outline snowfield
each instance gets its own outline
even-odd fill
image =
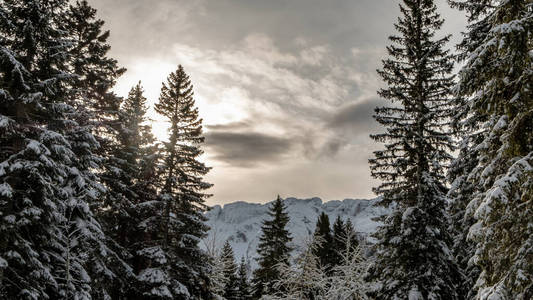
[[[380,224],[371,219],[388,213],[389,209],[375,205],[377,200],[351,199],[329,201],[324,203],[320,198],[301,199],[287,198],[284,202],[290,218],[288,229],[293,239],[292,244],[294,248],[293,255],[296,255],[303,246],[306,239],[313,234],[318,216],[324,211],[329,217],[331,226],[339,215],[345,221],[350,218],[356,231],[363,237],[373,233]],[[241,202],[235,202],[223,206],[217,205],[205,214],[208,219],[207,224],[211,228],[200,246],[205,250],[211,250],[215,247],[220,249],[227,239],[233,248],[237,263],[244,257],[253,270],[257,265],[255,259],[257,255],[256,250],[261,232],[262,221],[267,218],[268,209],[271,202],[264,204]]]

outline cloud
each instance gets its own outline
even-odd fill
[[[375,71],[385,54],[386,37],[392,33],[399,10],[396,2],[388,0],[294,0],[288,1],[242,0],[89,0],[111,31],[111,55],[129,70],[119,81],[115,91],[124,96],[138,80],[142,80],[151,105],[157,100],[161,83],[181,63],[193,82],[196,102],[206,127],[206,162],[215,167],[208,177],[215,185],[211,203],[236,200],[263,201],[277,195],[322,196],[327,199],[346,197],[370,197],[372,183],[368,171],[367,160],[377,145],[368,138],[369,134],[380,130],[372,118],[373,108],[383,103],[376,96],[376,91],[382,84]],[[449,32],[459,32],[458,14],[444,8],[448,20],[443,27]],[[154,130],[160,139],[166,137],[165,127],[152,112],[151,117],[155,119]],[[447,7],[446,0],[437,0],[439,7]]]
[[[373,117],[374,113],[374,109],[378,106],[382,105],[384,101],[377,99],[363,101],[349,104],[341,107],[331,116],[327,126],[334,129],[348,129],[352,133],[365,133],[369,131],[369,129],[373,129],[377,128],[378,123],[374,121]]]
[[[212,154],[214,159],[234,167],[245,167],[249,168],[265,163],[282,160],[284,156],[289,154],[293,145],[290,139],[257,132],[239,132],[234,130],[237,128],[242,128],[242,123],[237,124],[230,124],[226,126],[208,126],[208,131],[206,134],[206,147]]]

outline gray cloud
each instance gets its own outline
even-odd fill
[[[213,127],[215,126],[207,127],[211,130],[206,133],[206,145],[208,150],[214,153],[214,159],[228,164],[232,166],[246,167],[249,168],[265,163],[279,160],[290,152],[293,145],[289,139],[261,133],[251,132],[236,132],[232,130],[240,125],[229,125],[226,130],[221,126]]]
[[[352,133],[367,133],[373,129],[377,129],[378,125],[373,118],[375,107],[384,105],[384,101],[379,99],[370,100],[353,103],[339,108],[339,109],[335,114],[331,116],[327,126],[340,129],[348,129]]]

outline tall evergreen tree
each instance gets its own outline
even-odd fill
[[[345,225],[340,216],[337,217],[333,225],[332,250],[333,248],[332,257],[332,265],[337,266],[341,264],[342,260],[342,252],[346,247],[346,237],[347,233]]]
[[[65,26],[70,30],[73,39],[77,42],[69,51],[74,54],[71,58],[70,67],[75,76],[74,85],[80,96],[77,100],[77,109],[90,110],[92,121],[100,121],[95,128],[101,130],[103,125],[112,126],[112,121],[116,121],[118,111],[121,101],[111,90],[114,86],[118,77],[127,70],[118,66],[118,61],[108,56],[110,46],[107,41],[110,35],[109,31],[103,30],[104,22],[96,17],[97,11],[88,4],[86,0],[73,2],[69,7]]]
[[[447,178],[451,185],[448,194],[449,201],[448,208],[448,213],[450,217],[450,223],[449,230],[452,235],[453,240],[452,253],[460,269],[464,276],[459,290],[464,299],[473,299],[474,295],[474,285],[479,275],[479,268],[472,263],[471,258],[474,254],[475,249],[474,244],[468,237],[468,233],[469,229],[475,222],[472,211],[468,209],[468,205],[470,198],[477,190],[477,186],[474,182],[474,178],[469,174],[477,165],[479,161],[479,149],[470,148],[482,141],[485,132],[480,128],[481,120],[485,116],[474,116],[469,114],[470,109],[467,101],[465,101],[460,95],[457,99],[456,114],[452,123],[452,126],[458,139],[458,155],[451,163],[448,171]]]
[[[327,269],[325,270],[330,270],[333,265],[334,256],[333,239],[331,232],[330,224],[328,215],[323,212],[319,215],[317,222],[314,234],[315,238],[319,236],[320,242],[314,248],[314,253],[318,258],[320,265]]]
[[[131,89],[128,96],[123,102],[119,112],[121,126],[117,130],[117,135],[112,147],[109,148],[106,170],[100,177],[107,188],[106,199],[100,215],[108,239],[116,243],[116,247],[123,260],[127,261],[131,269],[128,273],[129,277],[125,278],[127,285],[121,284],[114,286],[114,297],[121,295],[127,295],[128,300],[139,296],[136,285],[131,284],[136,281],[134,276],[141,270],[142,260],[137,253],[145,248],[145,242],[147,231],[145,221],[155,216],[158,212],[157,208],[152,205],[156,203],[158,186],[156,148],[151,131],[151,126],[147,124],[146,112],[147,108],[146,104],[147,100],[144,96],[142,87],[140,82]]]
[[[199,146],[205,141],[202,132],[202,121],[199,117],[193,96],[193,88],[189,77],[180,64],[177,70],[169,75],[161,90],[159,101],[155,106],[155,110],[170,122],[169,140],[165,142],[162,152],[161,179],[164,183],[158,201],[152,205],[160,207],[157,217],[150,219],[151,225],[157,224],[159,228],[156,236],[152,236],[153,247],[144,249],[142,254],[148,262],[138,276],[144,285],[146,296],[157,298],[195,299],[211,297],[208,288],[209,259],[206,253],[198,247],[198,242],[205,235],[207,228],[203,214],[206,207],[204,201],[210,195],[204,192],[212,185],[204,182],[203,177],[210,169],[197,159],[203,152]]]
[[[274,286],[275,281],[279,279],[279,271],[276,266],[281,263],[288,265],[291,248],[288,244],[293,240],[286,228],[289,221],[289,217],[282,199],[279,195],[271,206],[268,214],[271,219],[263,221],[262,229],[262,234],[260,237],[257,251],[259,255],[258,261],[259,267],[254,271],[253,278],[254,297],[259,298],[263,295],[273,295],[275,291]]]
[[[488,0],[480,1],[465,0],[461,1],[450,1],[452,5],[467,12],[469,21],[468,29],[459,47],[464,65],[461,70],[457,93],[468,100],[466,112],[458,121],[473,124],[462,141],[465,145],[464,156],[455,161],[458,166],[465,161],[464,157],[477,157],[475,165],[457,170],[455,178],[465,178],[463,186],[474,186],[473,193],[454,194],[453,208],[460,211],[461,205],[465,207],[463,219],[470,220],[459,227],[476,244],[474,248],[466,252],[481,271],[473,289],[478,299],[527,299],[533,297],[533,223],[532,219],[533,169],[532,127],[533,121],[533,94],[531,86],[533,81],[533,61],[531,54],[533,47],[533,3],[527,0],[497,1]]]
[[[96,10],[84,0],[73,2],[69,5],[64,25],[74,43],[69,50],[69,70],[76,75],[71,82],[71,90],[74,95],[69,102],[76,110],[75,119],[80,126],[90,129],[100,146],[92,151],[92,155],[96,157],[95,161],[99,163],[98,167],[92,166],[94,169],[118,172],[120,166],[115,155],[120,147],[120,142],[118,137],[121,126],[119,115],[120,98],[111,91],[118,77],[125,72],[125,68],[120,68],[116,60],[107,56],[111,46],[107,42],[110,32],[103,30],[104,22],[96,17]],[[110,290],[116,294],[128,288],[133,275],[125,260],[129,256],[110,235],[106,235],[106,246],[111,249],[107,264],[112,272],[104,269],[94,268],[89,269],[91,277],[99,279],[92,283],[92,297],[101,298],[106,296],[104,290]],[[101,216],[109,212],[109,201],[101,201],[105,199],[110,199],[108,179],[114,177],[105,177],[104,173],[98,172],[99,181],[105,184],[108,189],[105,197],[99,197],[98,201],[91,203],[91,208],[95,215],[106,231],[106,227],[114,228],[114,224],[107,223]],[[77,156],[83,157],[84,153],[76,153]]]
[[[238,296],[238,285],[237,270],[237,266],[235,262],[234,253],[232,247],[227,240],[222,249],[222,253],[221,254],[222,258],[223,270],[223,275],[227,281],[225,286],[223,295],[225,299],[230,300],[241,300]]]
[[[384,218],[385,223],[375,235],[378,240],[376,260],[369,272],[369,279],[377,283],[369,295],[381,299],[460,299],[457,289],[460,279],[458,269],[449,251],[451,240],[447,230],[445,171],[445,165],[450,159],[449,151],[453,150],[452,140],[448,131],[453,105],[449,95],[454,78],[449,75],[453,67],[453,59],[444,48],[449,36],[436,40],[434,36],[443,23],[432,0],[404,0],[400,7],[402,14],[395,26],[400,35],[391,36],[392,46],[386,47],[391,58],[383,60],[383,70],[378,72],[389,87],[378,92],[382,96],[397,105],[376,109],[375,119],[387,129],[387,133],[372,135],[372,139],[386,144],[384,150],[374,152],[376,157],[370,160],[372,176],[384,182],[373,190],[383,197],[379,204],[387,206],[393,203],[397,204],[392,214]]]
[[[79,95],[71,65],[73,57],[72,48],[77,42],[68,26],[68,2],[60,0],[44,1],[36,0],[19,2],[7,0],[0,3],[0,109],[1,113],[0,166],[0,296],[10,299],[41,299],[90,298],[93,292],[105,295],[107,291],[99,289],[98,281],[104,279],[94,277],[95,269],[113,276],[107,265],[107,260],[112,251],[107,248],[101,228],[90,209],[103,190],[97,180],[94,170],[98,165],[98,159],[92,154],[98,145],[89,128],[79,121],[90,117],[73,106]]]
[[[245,260],[242,256],[237,275],[238,285],[237,292],[237,296],[236,298],[240,300],[248,300],[252,299],[251,292],[251,290],[248,278],[248,274],[247,265]]]

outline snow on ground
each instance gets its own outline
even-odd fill
[[[241,257],[245,258],[253,270],[257,265],[255,258],[257,257],[256,250],[261,232],[262,221],[266,218],[270,203],[263,204],[236,202],[221,206],[217,205],[205,214],[208,219],[207,224],[211,229],[201,245],[204,249],[208,250],[214,246],[220,249],[227,239],[234,249],[236,261],[240,262]],[[367,200],[359,199],[346,199],[342,201],[335,200],[323,203],[320,198],[300,199],[288,198],[284,201],[290,218],[288,228],[293,238],[293,246],[296,250],[293,254],[297,254],[307,238],[314,232],[317,218],[323,211],[329,216],[331,226],[338,215],[345,221],[349,218],[353,224],[356,231],[365,236],[375,231],[379,224],[371,219],[373,218],[388,213],[388,209],[374,205],[378,199]]]

